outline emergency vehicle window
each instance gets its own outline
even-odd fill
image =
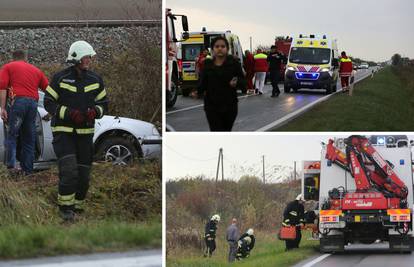
[[[305,175],[304,180],[304,196],[305,200],[313,200],[318,201],[319,199],[319,180],[320,178],[318,174],[308,174],[310,175]]]
[[[325,64],[330,62],[331,53],[331,49],[319,48],[312,48],[298,47],[294,47],[291,49],[290,58],[290,62],[294,63],[307,64]]]
[[[185,61],[194,61],[196,58],[200,53],[202,49],[202,45],[201,44],[195,45],[190,45],[186,44],[185,46],[183,43],[182,48],[182,59]]]

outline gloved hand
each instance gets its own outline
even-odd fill
[[[85,113],[86,121],[89,123],[93,122],[95,119],[97,115],[96,109],[94,108],[88,108],[87,112]]]
[[[85,116],[79,110],[75,109],[70,109],[69,114],[70,119],[76,124],[79,125],[85,122]]]

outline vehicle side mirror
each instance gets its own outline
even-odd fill
[[[332,64],[335,68],[338,67],[339,67],[339,62],[337,58],[333,58],[332,63]]]
[[[188,32],[189,30],[188,21],[187,16],[182,16],[182,27],[184,32]]]
[[[189,39],[189,33],[186,31],[182,33],[182,39],[185,40]]]

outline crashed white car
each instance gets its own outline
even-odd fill
[[[94,141],[95,159],[110,161],[118,165],[127,165],[137,158],[150,159],[161,159],[161,137],[157,129],[153,124],[139,120],[121,117],[105,116],[102,119],[96,120],[95,127]],[[36,153],[34,167],[36,169],[42,169],[47,168],[56,161],[56,156],[53,149],[52,142],[53,138],[50,124],[50,120],[43,119],[48,114],[43,105],[43,100],[44,94],[39,91],[38,115],[36,121],[37,136],[36,143]],[[0,132],[0,161],[5,162],[6,151],[4,146],[5,130],[2,119],[0,124],[4,130]]]

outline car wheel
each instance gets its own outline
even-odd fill
[[[99,159],[111,162],[115,165],[127,165],[132,163],[135,159],[139,157],[139,153],[132,140],[128,138],[116,136],[117,137],[109,137],[103,140],[99,146],[96,154]]]
[[[285,85],[284,86],[284,92],[286,93],[290,93],[291,88],[289,86]]]

